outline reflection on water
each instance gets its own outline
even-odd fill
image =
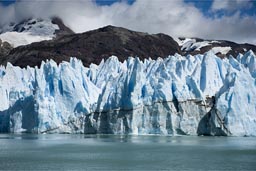
[[[161,136],[143,136],[121,135],[70,135],[48,134],[44,135],[22,134],[0,134],[0,170],[256,170],[256,166],[255,162],[256,156],[256,137],[203,137],[183,136],[179,137]]]

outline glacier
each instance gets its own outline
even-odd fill
[[[20,133],[24,132],[33,133],[60,133],[109,134],[150,134],[173,135],[212,135],[235,136],[256,136],[256,56],[251,50],[244,54],[240,54],[235,58],[231,56],[221,59],[210,51],[202,55],[188,56],[175,55],[164,58],[158,58],[157,60],[147,59],[142,60],[131,57],[123,62],[119,61],[117,57],[113,56],[102,62],[98,65],[92,64],[88,67],[84,67],[81,61],[75,58],[70,58],[70,61],[57,64],[52,60],[48,60],[42,63],[40,67],[34,67],[20,68],[9,63],[5,66],[0,66],[0,133]]]

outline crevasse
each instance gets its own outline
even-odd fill
[[[130,57],[125,62],[120,62],[117,57],[113,56],[97,65],[93,64],[88,68],[83,66],[82,61],[72,57],[69,62],[63,62],[58,65],[52,60],[42,62],[40,67],[22,69],[8,63],[6,67],[0,66],[0,132],[65,133],[86,133],[141,134],[186,135],[217,135],[256,136],[256,83],[255,76],[256,70],[255,55],[251,50],[244,55],[239,55],[236,59],[232,57],[221,59],[210,52],[203,55],[189,56],[174,55],[164,59],[160,58],[156,60],[146,59],[142,61],[137,58]]]

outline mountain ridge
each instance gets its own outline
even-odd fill
[[[66,35],[52,40],[32,43],[33,44],[18,47],[10,51],[10,52],[6,57],[1,60],[0,64],[6,64],[8,61],[15,65],[23,67],[28,66],[39,66],[42,60],[52,59],[59,63],[63,61],[68,61],[71,56],[81,59],[86,66],[90,65],[92,63],[98,64],[103,59],[107,59],[108,57],[113,55],[118,56],[121,61],[125,60],[130,56],[139,56],[141,59],[150,57],[154,59],[161,56],[173,55],[180,51],[178,43],[174,39],[167,35],[163,34],[158,34],[152,35],[131,31],[127,29],[112,26],[108,26],[99,29],[90,31],[83,33]]]
[[[130,56],[137,56],[141,59],[149,58],[156,59],[160,57],[164,58],[168,56],[177,53],[181,55],[189,55],[203,54],[206,52],[211,51],[218,56],[222,58],[227,57],[231,55],[236,57],[239,53],[245,54],[244,53],[249,50],[256,52],[256,46],[251,44],[240,44],[225,40],[206,40],[198,38],[182,38],[174,39],[170,36],[162,33],[155,34],[133,31],[125,28],[112,26],[110,25],[97,29],[81,33],[75,33],[70,29],[58,18],[53,18],[52,23],[58,25],[59,30],[55,30],[56,37],[53,37],[52,40],[46,40],[38,42],[34,42],[30,44],[9,49],[8,53],[0,54],[0,65],[6,65],[8,61],[14,65],[22,67],[31,66],[40,66],[41,62],[47,59],[52,59],[59,63],[63,61],[69,61],[69,57],[76,57],[82,60],[84,65],[88,66],[92,63],[99,64],[103,59],[107,59],[108,57],[113,55],[118,57],[120,61],[124,61]]]

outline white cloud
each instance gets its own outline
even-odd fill
[[[191,4],[184,3],[180,0],[138,0],[131,5],[129,5],[123,1],[109,6],[98,6],[92,1],[87,0],[79,1],[41,1],[23,1],[7,7],[0,7],[0,25],[14,20],[19,21],[28,17],[37,17],[46,18],[52,16],[59,16],[72,29],[77,32],[82,32],[98,28],[107,25],[111,25],[120,26],[139,31],[154,33],[158,33],[160,32],[168,34],[174,37],[182,36],[189,37],[199,37],[209,39],[225,39],[240,42],[247,42],[256,44],[256,16],[240,16],[238,12],[232,15],[226,16],[219,18],[213,18],[205,17],[200,10],[199,10]]]
[[[230,12],[245,8],[251,8],[252,6],[252,2],[253,4],[252,0],[213,0],[212,7],[211,7],[213,11],[224,10],[226,10]]]

